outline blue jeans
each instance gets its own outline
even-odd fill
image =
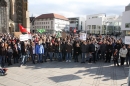
[[[5,65],[5,56],[0,56],[0,61],[1,67],[4,67]]]
[[[82,62],[85,62],[85,57],[86,53],[82,53]]]
[[[128,55],[126,58],[126,64],[130,65],[130,57]]]
[[[58,53],[54,53],[54,56],[57,60],[59,57]]]
[[[22,55],[22,58],[21,61],[22,59],[21,64],[24,64],[22,65],[26,64],[26,55]]]
[[[35,63],[35,54],[33,54],[31,55],[32,59],[32,62]]]
[[[52,61],[53,56],[53,52],[49,52],[50,61]]]
[[[66,60],[71,60],[71,53],[66,53]]]
[[[59,61],[62,61],[62,52],[59,52],[58,55],[59,59],[58,57]]]
[[[18,63],[18,56],[16,57],[14,57],[14,63]]]
[[[36,60],[40,63],[41,62],[43,62],[43,54],[38,54],[38,59]]]

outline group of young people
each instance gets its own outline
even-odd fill
[[[58,38],[56,36],[44,35],[33,34],[31,40],[24,41],[20,41],[19,38],[10,36],[8,35],[1,35],[0,38],[0,63],[2,68],[4,68],[6,63],[9,66],[13,64],[18,63],[19,63],[21,67],[22,65],[26,64],[26,62],[31,60],[33,64],[46,62],[49,61],[57,61],[61,62],[63,61],[68,62],[72,62],[74,59],[74,62],[79,62],[84,63],[88,62],[91,63],[91,62],[95,63],[100,60],[110,63],[112,61],[114,61],[114,65],[120,66],[119,65],[123,66],[125,61],[127,65],[130,65],[130,45],[125,45],[122,40],[123,39],[115,39],[114,37],[108,36],[103,36],[101,35],[97,36],[89,35],[86,40],[82,40],[77,36],[68,35],[67,37],[63,38],[62,37]],[[118,63],[119,59],[121,64]],[[81,57],[81,61],[79,60]]]

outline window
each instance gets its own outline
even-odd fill
[[[49,26],[48,27],[49,29]]]
[[[126,23],[125,26],[125,28],[130,28],[130,23]]]
[[[46,28],[47,30],[47,25]]]
[[[49,22],[48,23],[49,25]]]
[[[47,22],[46,23],[47,25]]]

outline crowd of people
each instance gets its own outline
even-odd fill
[[[101,36],[103,35],[95,36],[91,35],[87,36],[86,40],[81,40],[78,35],[76,36],[68,35],[65,37],[64,38],[62,37],[57,38],[56,36],[47,35],[33,34],[31,40],[24,41],[20,41],[18,37],[13,37],[9,35],[1,35],[0,38],[0,63],[2,68],[4,68],[6,64],[9,66],[13,64],[18,63],[21,65],[19,66],[25,65],[27,61],[32,61],[33,64],[46,62],[49,61],[57,61],[61,62],[63,61],[68,62],[72,62],[74,59],[74,62],[79,62],[80,57],[81,59],[81,63],[87,63],[85,62],[91,63],[95,63],[100,60],[110,63],[112,60],[114,64],[114,65],[121,66],[119,65],[123,66],[125,61],[126,61],[126,65],[130,65],[130,45],[125,45],[122,40],[123,39],[116,39],[110,36]],[[120,65],[119,63],[118,61],[120,61]]]

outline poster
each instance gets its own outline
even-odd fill
[[[22,33],[20,32],[14,32],[14,36],[19,38]]]
[[[86,33],[80,33],[80,40],[84,40],[85,42],[86,39],[86,35],[87,37]]]
[[[125,36],[125,44],[130,44],[130,36]]]
[[[32,39],[32,38],[31,34],[23,34],[25,35],[20,35],[20,41],[26,41],[30,39]]]
[[[62,32],[62,37],[63,39],[67,37],[67,34],[64,32]]]

